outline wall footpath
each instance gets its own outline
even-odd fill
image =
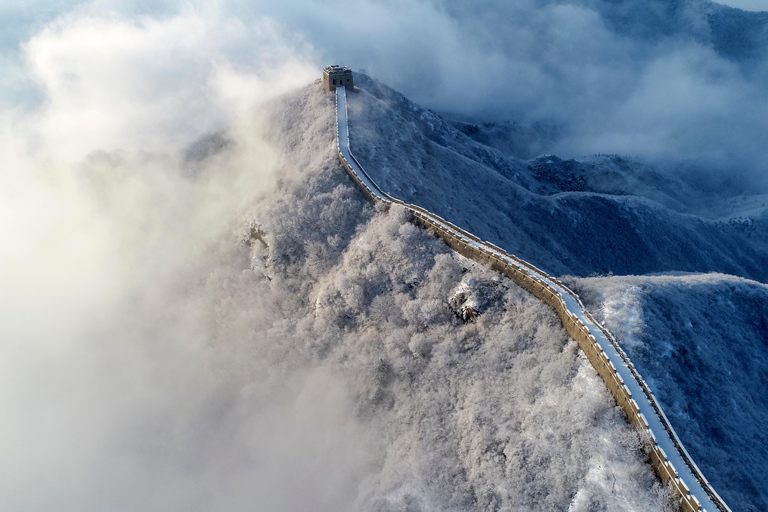
[[[729,508],[711,486],[688,454],[648,386],[610,333],[589,314],[577,295],[561,282],[541,270],[494,245],[477,237],[419,206],[405,203],[392,197],[377,186],[350,151],[348,124],[346,109],[346,91],[342,88],[337,90],[338,152],[341,163],[352,179],[370,200],[387,208],[395,204],[405,208],[414,223],[432,232],[460,254],[502,273],[556,311],[568,333],[578,344],[629,419],[643,433],[642,438],[648,450],[650,461],[662,481],[670,487],[683,512],[692,512],[704,510],[730,512]],[[641,397],[642,407],[635,398],[616,367],[619,362],[629,369],[631,377],[636,382],[631,385],[645,396]],[[676,460],[682,460],[686,470],[682,476],[671,460],[661,444],[676,451]],[[584,321],[568,307],[568,302],[580,309]],[[605,350],[620,356],[615,365]],[[590,324],[600,338],[600,342],[583,322]],[[652,422],[656,427],[655,432],[646,414],[653,414]],[[691,484],[696,485],[696,493],[691,491]]]

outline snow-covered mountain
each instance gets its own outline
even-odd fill
[[[693,274],[674,276],[619,276],[568,280],[595,314],[621,341],[623,347],[648,381],[687,448],[708,479],[734,511],[759,511],[768,508],[765,476],[768,471],[768,435],[764,427],[768,419],[768,393],[763,385],[768,372],[768,287],[761,283],[719,274]]]
[[[45,311],[65,317],[39,341],[6,345],[3,374],[9,383],[0,402],[8,420],[1,425],[0,497],[4,510],[57,509],[78,510],[252,510],[255,503],[269,510],[323,511],[610,510],[674,510],[641,449],[639,438],[553,311],[500,275],[459,256],[397,211],[376,211],[338,164],[333,97],[312,84],[273,103],[266,120],[247,120],[200,143],[178,159],[146,153],[104,152],[92,155],[76,172],[82,194],[75,197],[110,235],[103,272],[76,274],[94,294],[103,280],[116,292],[88,304],[87,322],[82,326],[66,300]],[[11,341],[30,331],[20,314],[1,324]],[[460,316],[463,304],[471,304],[480,315],[466,324]]]
[[[337,509],[382,511],[513,510],[672,510],[667,497],[643,457],[638,438],[573,340],[569,339],[554,312],[507,279],[452,252],[447,246],[413,225],[397,210],[376,212],[340,167],[335,149],[333,96],[314,85],[290,95],[272,107],[269,140],[281,153],[279,190],[252,206],[247,217],[253,220],[244,238],[242,266],[210,277],[204,287],[218,289],[227,281],[224,312],[211,327],[226,330],[231,321],[252,326],[239,341],[247,353],[258,356],[277,382],[298,372],[321,371],[333,375],[350,397],[336,406],[364,438],[365,450],[352,474],[342,467],[336,478],[349,478],[348,496],[335,496]],[[198,151],[197,168],[237,148],[213,138],[207,146],[219,149],[212,153]],[[482,314],[466,324],[460,316],[462,304],[469,302]],[[245,305],[245,319],[226,319]]]
[[[670,271],[716,271],[763,281],[768,280],[768,195],[763,191],[746,189],[746,183],[723,187],[721,181],[701,178],[687,179],[692,173],[674,172],[620,156],[596,156],[577,161],[545,156],[525,161],[474,140],[472,130],[462,130],[434,113],[411,102],[398,93],[366,77],[359,76],[360,92],[349,97],[351,142],[359,160],[381,187],[407,202],[415,203],[555,274],[639,274]]]
[[[524,161],[504,150],[503,127],[448,120],[416,105],[394,91],[363,76],[357,93],[349,95],[351,141],[356,155],[373,179],[395,196],[420,205],[552,272],[574,272],[582,275],[667,273],[679,277],[639,277],[567,278],[614,333],[654,390],[686,446],[711,482],[735,511],[763,510],[766,505],[764,473],[768,458],[763,431],[768,400],[761,388],[768,356],[766,285],[724,274],[689,274],[715,270],[765,280],[768,233],[768,198],[761,189],[749,189],[731,179],[685,169],[673,169],[618,156],[599,156],[567,161],[550,154]]]
[[[89,208],[115,223],[109,273],[132,276],[112,303],[96,308],[100,323],[77,334],[77,355],[47,378],[63,397],[26,396],[35,385],[25,370],[7,392],[5,410],[16,419],[3,448],[37,446],[48,455],[3,467],[2,491],[10,510],[44,508],[47,503],[84,510],[135,510],[139,494],[142,509],[250,509],[255,501],[277,510],[471,510],[675,510],[646,460],[637,435],[552,311],[499,274],[463,258],[393,210],[376,211],[344,172],[335,153],[334,97],[313,84],[273,102],[266,120],[249,120],[194,144],[181,158],[120,152],[94,154],[78,170]],[[523,161],[475,140],[440,117],[360,75],[358,92],[349,94],[352,145],[370,173],[397,196],[425,206],[476,233],[496,233],[495,218],[515,218],[490,239],[553,272],[596,273],[592,258],[637,270],[638,260],[602,256],[577,237],[596,216],[586,205],[606,204],[600,223],[623,209],[635,212],[606,232],[589,228],[615,242],[626,228],[638,241],[661,232],[674,241],[673,220],[685,219],[677,235],[719,247],[713,255],[701,249],[704,260],[758,273],[734,245],[745,243],[756,259],[763,257],[754,235],[725,227],[717,231],[703,209],[726,211],[744,197],[668,175],[649,164],[610,156],[570,162],[550,156]],[[671,300],[642,297],[646,338],[625,335],[623,316],[604,316],[654,389],[695,459],[735,511],[760,509],[765,499],[759,484],[766,454],[746,450],[744,441],[762,444],[763,394],[736,394],[737,390],[761,379],[762,308],[718,318],[711,304],[732,281],[758,290],[728,299],[735,304],[759,305],[764,286],[735,278],[695,278],[713,289],[688,293],[689,281],[662,278]],[[657,336],[688,329],[686,321],[666,318],[677,300],[691,299],[682,306],[692,325],[705,326],[685,349],[656,351]],[[642,283],[571,278],[596,308]],[[741,361],[742,340],[748,340],[754,360],[739,380],[708,379],[724,363],[734,375]],[[28,409],[55,419],[56,432],[22,427]],[[757,196],[751,196],[753,233],[758,233],[765,214]],[[650,247],[677,265],[685,261],[660,242]],[[33,475],[50,482],[69,468],[67,481],[38,490]],[[72,441],[72,451],[58,445],[62,432]],[[471,320],[461,309],[468,304],[480,315]],[[732,343],[717,342],[729,324]],[[117,472],[103,471],[114,460],[124,461]],[[731,404],[738,415],[715,416]],[[689,371],[698,365],[709,369],[707,376]],[[654,270],[668,270],[659,256]]]

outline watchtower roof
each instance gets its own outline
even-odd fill
[[[350,72],[351,74],[351,69],[348,67],[340,65],[331,65],[324,69],[332,73],[343,73]]]

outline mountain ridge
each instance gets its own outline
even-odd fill
[[[768,210],[760,206],[751,221],[753,235],[745,236],[742,224],[723,222],[684,211],[692,209],[676,197],[688,195],[688,203],[706,202],[707,192],[646,164],[631,166],[631,159],[596,157],[605,165],[600,172],[610,172],[626,182],[621,196],[600,191],[596,196],[586,190],[546,195],[537,192],[553,192],[553,185],[536,178],[535,165],[539,165],[553,177],[563,176],[563,166],[547,163],[547,156],[527,162],[477,143],[436,114],[409,102],[405,97],[360,74],[360,92],[349,97],[352,144],[358,158],[379,185],[406,201],[418,204],[556,274],[640,274],[670,271],[708,272],[718,271],[764,281],[768,279],[768,245],[762,235],[768,232]],[[632,186],[643,179],[651,181],[645,188],[646,197],[629,195]],[[617,162],[630,167],[632,173],[623,172]],[[666,192],[654,186],[666,183]],[[681,211],[670,209],[675,204]]]

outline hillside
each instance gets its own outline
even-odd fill
[[[437,114],[416,105],[398,93],[361,75],[358,93],[349,95],[351,142],[358,159],[380,186],[405,201],[415,203],[555,274],[639,274],[670,271],[717,271],[766,282],[768,276],[768,207],[761,191],[729,190],[705,181],[699,183],[641,162],[619,157],[593,157],[579,161],[547,156],[525,161],[476,141]]]
[[[368,173],[396,196],[426,207],[476,232],[485,228],[497,236],[526,236],[530,244],[518,246],[519,255],[533,254],[554,245],[564,252],[558,264],[587,265],[596,259],[611,262],[608,271],[678,273],[679,268],[731,267],[750,253],[764,259],[766,218],[765,194],[746,192],[727,180],[716,186],[709,175],[697,180],[695,173],[671,174],[649,164],[616,156],[569,160],[546,156],[523,161],[478,142],[484,135],[482,128],[468,130],[457,121],[448,122],[374,82],[364,79],[358,92],[350,95],[352,144]],[[768,317],[766,285],[725,274],[685,275],[674,277],[609,277],[567,280],[614,333],[653,390],[697,464],[735,511],[763,510],[766,505],[764,475],[768,459],[763,432],[768,399],[757,384],[765,379],[768,348],[765,335]],[[581,239],[590,229],[595,255]],[[586,267],[584,274],[605,271],[606,267]],[[404,169],[417,169],[413,180]]]
[[[64,0],[3,2],[0,14],[0,512],[250,512],[256,510],[300,512],[678,512],[677,492],[689,507],[718,502],[678,450],[672,424],[706,477],[735,512],[768,511],[768,393],[768,144],[768,12],[745,12],[706,0],[354,1],[221,2]],[[337,95],[349,108],[353,151],[383,188],[501,246],[495,248],[428,212],[389,199],[364,172],[336,128],[350,126],[315,80],[332,61],[352,67],[357,90]],[[635,367],[564,284],[578,290],[592,312],[616,334]],[[671,420],[663,417],[635,368],[647,381]],[[505,249],[542,268],[537,270],[504,253]]]
[[[768,509],[765,475],[768,468],[768,435],[763,427],[768,419],[768,394],[762,385],[768,374],[768,287],[755,282],[718,274],[704,275],[606,277],[568,280],[600,320],[615,334],[640,371],[648,380],[681,438],[703,472],[734,511],[755,511]]]
[[[666,498],[640,453],[638,441],[588,362],[580,356],[552,311],[500,276],[452,253],[445,245],[405,221],[395,209],[388,214],[374,212],[342,170],[333,151],[333,96],[322,93],[318,87],[308,87],[275,106],[271,140],[285,155],[284,181],[278,194],[258,205],[250,214],[264,233],[250,243],[250,258],[255,282],[242,292],[268,303],[272,294],[289,294],[293,305],[267,321],[266,337],[252,340],[274,353],[299,353],[308,366],[325,368],[342,377],[350,392],[349,411],[367,433],[370,471],[360,476],[353,510],[570,510],[615,509],[629,505],[637,510],[665,510]],[[461,300],[471,300],[482,313],[475,323],[463,323],[456,314]]]

